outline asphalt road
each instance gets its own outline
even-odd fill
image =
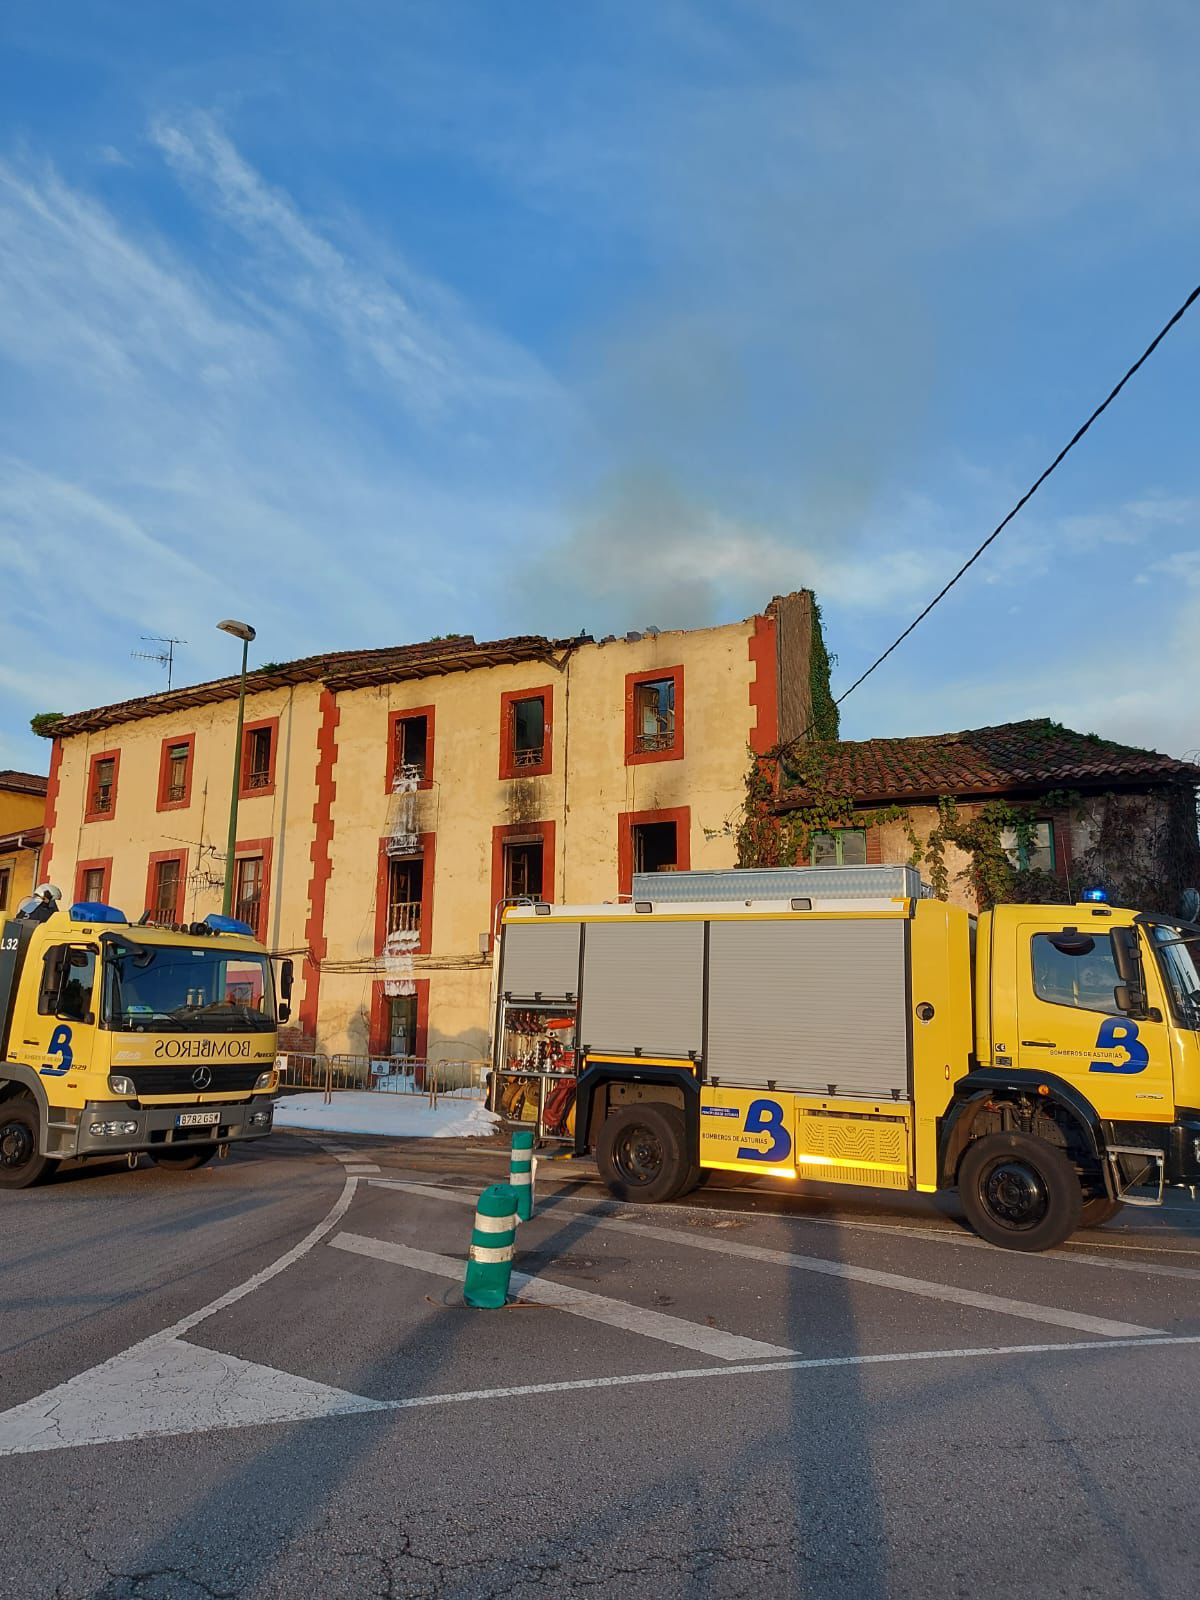
[[[994,1596],[1193,1597],[1195,1593],[1200,1333],[1200,1211],[1131,1212],[1051,1256],[1027,1258],[981,1246],[946,1209],[922,1200],[714,1183],[681,1205],[651,1209],[615,1205],[576,1163],[542,1165],[537,1216],[519,1234],[519,1302],[495,1313],[464,1309],[459,1292],[474,1195],[501,1170],[493,1155],[329,1136],[328,1146],[283,1135],[194,1174],[98,1167],[65,1172],[48,1188],[0,1196],[5,1294],[0,1309],[0,1488],[4,1509],[0,1596],[164,1600],[222,1597],[555,1597]]]

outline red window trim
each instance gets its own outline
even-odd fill
[[[279,741],[279,716],[244,723],[239,765],[239,799],[243,800],[274,795]],[[248,786],[248,749],[250,734],[265,728],[272,729],[270,765],[267,785],[252,788]]]
[[[234,871],[238,859],[261,856],[263,864],[262,879],[262,895],[260,903],[259,925],[255,930],[255,935],[261,943],[266,943],[269,926],[273,839],[269,837],[239,841],[235,844],[234,861]],[[231,914],[237,916],[235,876],[234,884],[235,892]],[[253,791],[260,794],[265,791]]]
[[[419,940],[414,949],[414,954],[428,954],[431,949],[435,860],[436,852],[436,833],[430,832],[418,835],[418,847],[423,863],[421,910]],[[376,890],[375,925],[375,957],[382,957],[387,937],[388,838],[379,839]]]
[[[145,910],[154,910],[157,869],[158,865],[168,860],[178,862],[180,867],[174,911],[171,921],[175,923],[182,923],[186,891],[188,851],[175,849],[167,851],[151,852],[148,857],[145,903]]]
[[[74,902],[77,903],[83,900],[83,883],[85,875],[90,871],[101,870],[103,874],[100,898],[101,902],[108,903],[111,889],[112,857],[86,860],[77,863],[74,884]]]
[[[625,675],[625,765],[633,765],[682,759],[684,754],[684,669],[681,665],[655,668]],[[637,751],[635,747],[634,692],[638,684],[672,678],[675,685],[675,739],[669,749],[650,751]]]
[[[549,775],[552,770],[553,746],[553,684],[500,693],[500,708],[499,778],[508,779]],[[544,706],[544,743],[543,762],[533,765],[517,766],[515,760],[515,729],[512,707],[516,701],[542,698]]]
[[[494,826],[492,830],[491,905],[489,925],[493,939],[495,935],[499,903],[504,897],[504,870],[503,847],[508,840],[540,836],[543,846],[543,895],[547,901],[555,900],[555,841],[556,823],[552,820],[548,821],[526,822]]]
[[[679,807],[618,814],[618,835],[617,848],[619,893],[627,896],[632,893],[633,845],[632,830],[635,825],[675,822],[677,831],[677,870],[690,870],[690,837],[691,819],[690,806]]]
[[[368,1044],[371,1055],[382,1056],[388,1054],[387,1000],[385,979],[372,983]],[[417,1004],[414,1053],[419,1061],[427,1057],[430,979],[416,977],[413,982]]]
[[[418,792],[432,789],[434,766],[435,725],[435,706],[427,705],[389,712],[386,754],[385,789],[387,793],[393,792],[395,761],[396,729],[399,721],[422,716],[427,720],[425,776],[417,785]]]
[[[87,775],[87,786],[84,798],[84,822],[109,821],[115,817],[118,799],[119,785],[120,749],[100,752],[90,757]],[[98,763],[105,760],[113,760],[112,805],[108,811],[99,812],[92,810],[95,770]]]
[[[163,739],[161,745],[156,810],[160,812],[183,809],[190,805],[194,766],[196,734],[193,732]],[[188,748],[184,797],[179,800],[166,799],[170,765],[168,757],[169,749],[186,744]]]

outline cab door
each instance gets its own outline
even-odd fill
[[[1012,1042],[1015,1065],[1028,1070],[1056,1075],[1075,1085],[1103,1118],[1121,1121],[1171,1121],[1173,1100],[1170,1040],[1155,973],[1146,971],[1147,1002],[1134,1017],[1117,1004],[1116,992],[1122,985],[1113,935],[1128,938],[1130,930],[1080,925],[1067,914],[1058,924],[1042,919],[1017,924],[1016,937],[1017,1039]]]
[[[40,967],[27,968],[24,983],[26,998],[22,1016],[14,1017],[8,1053],[37,1072],[44,1082],[52,1104],[56,1100],[53,1084],[65,1080],[74,1089],[77,1076],[91,1064],[96,1042],[98,949],[83,943],[50,945],[42,956]]]

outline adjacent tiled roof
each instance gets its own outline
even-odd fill
[[[1200,783],[1200,767],[1154,752],[1079,733],[1044,718],[938,735],[836,742],[821,747],[822,791],[870,804],[904,799],[1016,794],[1033,790],[1087,788],[1175,782]],[[805,787],[805,757],[784,756],[781,764],[779,801],[782,806],[811,804],[813,793]]]
[[[46,795],[48,780],[46,776],[12,770],[0,770],[0,790],[11,792],[38,795]]]
[[[36,849],[45,843],[46,829],[39,825],[6,834],[0,836],[0,854],[7,854],[19,849]]]
[[[323,682],[334,690],[362,687],[526,660],[547,660],[576,641],[556,641],[540,636],[524,636],[478,643],[472,635],[459,635],[445,639],[377,649],[326,653],[250,672],[247,679],[247,694],[307,682]],[[41,730],[49,738],[96,731],[117,724],[183,710],[236,697],[240,678],[236,675],[68,715]]]

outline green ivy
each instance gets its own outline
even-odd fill
[[[809,663],[810,716],[813,735],[818,740],[828,742],[837,741],[840,731],[840,714],[831,690],[831,673],[838,657],[829,653],[825,641],[821,609],[814,594],[810,590],[811,636]]]
[[[41,737],[54,738],[56,725],[63,720],[65,714],[61,712],[45,712],[36,714],[30,718],[30,726],[33,733]]]

